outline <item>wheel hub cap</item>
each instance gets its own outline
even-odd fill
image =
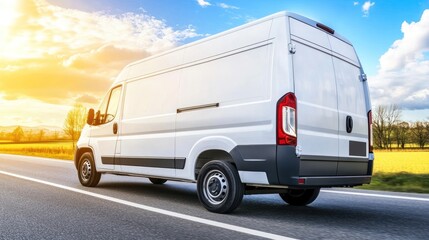
[[[88,160],[84,160],[84,164],[83,162],[81,172],[83,180],[88,181],[91,175],[91,165],[89,161]]]
[[[208,173],[204,179],[204,187],[203,191],[206,198],[211,204],[217,205],[223,203],[228,193],[229,189],[228,183],[223,173],[217,170],[212,170],[212,171]]]

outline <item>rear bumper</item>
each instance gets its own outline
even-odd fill
[[[334,158],[318,157],[308,158],[304,157],[298,158],[296,155],[295,147],[287,146],[277,146],[277,151],[276,158],[278,179],[280,185],[284,185],[298,187],[345,187],[361,185],[370,183],[372,171],[372,162],[367,159],[361,159],[355,160]]]
[[[371,179],[373,161],[369,159],[347,159],[316,157],[312,158],[301,157],[297,157],[295,147],[290,146],[268,145],[250,145],[245,146],[238,146],[230,152],[236,164],[239,171],[260,172],[265,172],[269,185],[276,185],[300,188],[317,187],[347,187],[360,185],[370,183]],[[251,177],[247,177],[245,183],[251,183]]]

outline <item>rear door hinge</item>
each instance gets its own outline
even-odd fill
[[[360,74],[359,77],[360,81],[364,82],[367,81],[367,75],[364,73]]]
[[[289,46],[289,51],[291,54],[295,54],[296,52],[296,48],[295,44],[291,43],[289,43],[288,48]]]

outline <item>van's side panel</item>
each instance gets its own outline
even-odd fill
[[[116,155],[117,162],[121,165],[121,170],[128,173],[144,174],[171,177],[175,175],[175,132],[175,123],[177,103],[177,93],[179,86],[180,71],[174,71],[150,77],[130,81],[126,83],[126,93],[122,119],[120,140],[120,154]]]
[[[177,170],[177,177],[184,178],[195,177],[194,172],[196,157],[192,150],[200,149],[200,145],[211,146],[215,149],[228,152],[238,145],[261,144],[275,144],[275,117],[273,113],[271,93],[272,89],[271,75],[272,63],[272,54],[273,42],[268,40],[270,24],[270,20],[267,24],[259,24],[256,29],[248,28],[225,37],[225,42],[217,43],[226,46],[245,40],[247,45],[238,44],[236,49],[227,48],[228,52],[212,56],[200,56],[201,48],[190,49],[185,51],[185,60],[195,55],[203,59],[184,69],[180,84],[178,109],[186,109],[177,113],[176,128],[176,157],[186,158],[185,170]],[[189,108],[205,105],[212,106],[194,110],[185,110]],[[212,137],[213,142],[208,142],[207,137]],[[206,47],[212,46],[208,42]],[[245,37],[248,32],[250,37]],[[257,31],[260,35],[254,35]],[[228,144],[222,144],[225,140]]]
[[[265,41],[267,40],[269,34],[271,23],[271,19],[251,26],[235,31],[230,32],[221,36],[213,38],[207,41],[196,44],[191,47],[184,48],[185,53],[183,59],[183,63],[188,64],[192,64],[198,61],[211,58],[220,55],[224,54],[231,51],[235,51],[240,48],[244,48],[253,44]],[[238,65],[240,64],[234,63]]]
[[[149,75],[158,74],[163,72],[167,70],[171,70],[178,67],[183,64],[183,50],[179,50],[171,52],[165,53],[155,57],[151,57],[147,59],[144,59],[138,62],[128,65],[128,71],[125,79],[134,79],[144,77],[148,77]]]
[[[287,93],[295,91],[293,76],[292,54],[289,51],[290,36],[289,32],[289,17],[285,16],[274,18],[271,28],[270,33],[270,39],[273,39],[273,50],[272,56],[273,60],[272,71],[272,95],[273,93],[272,102],[272,114],[276,116],[276,111],[277,101]]]

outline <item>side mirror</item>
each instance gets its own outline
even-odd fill
[[[94,109],[90,108],[92,109],[89,109],[87,117],[87,124],[89,125],[93,125],[94,119]]]

